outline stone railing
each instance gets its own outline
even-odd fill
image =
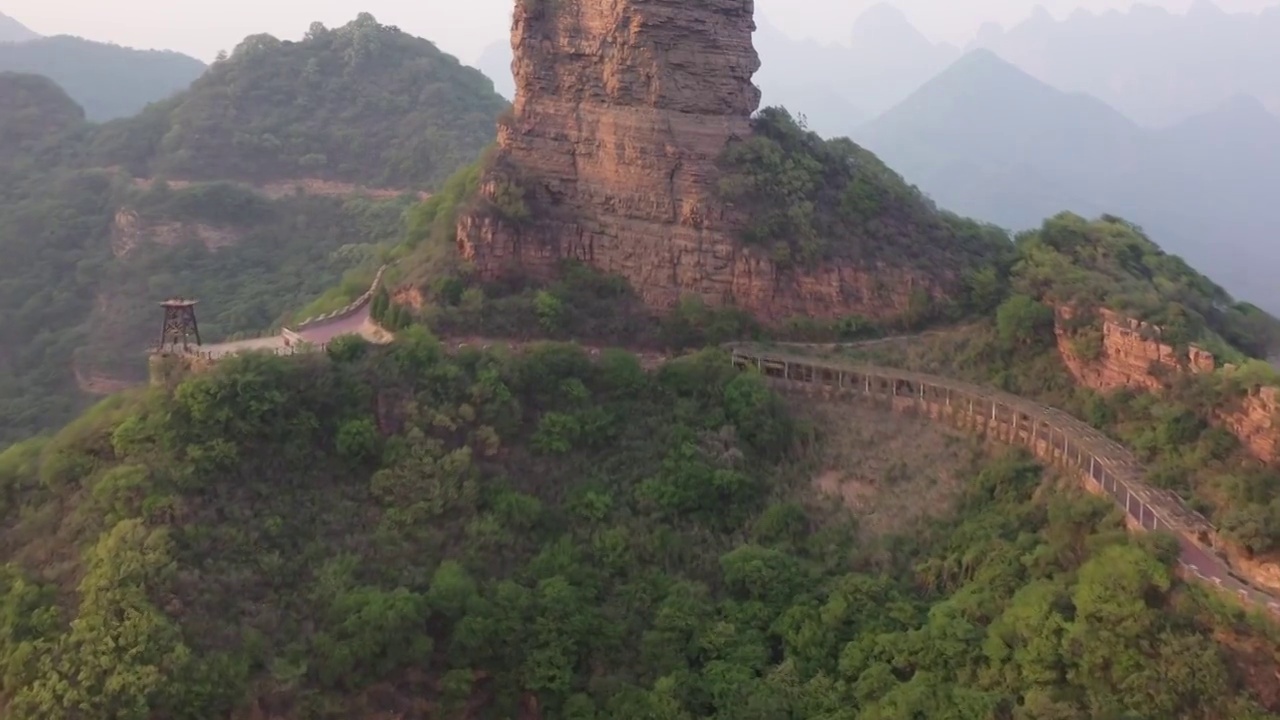
[[[1241,597],[1246,603],[1280,615],[1280,600],[1258,589],[1232,571],[1228,563],[1216,553],[1217,531],[1203,516],[1187,507],[1178,495],[1146,484],[1144,469],[1131,452],[1098,431],[1064,412],[1020,397],[950,379],[895,369],[835,362],[742,346],[731,346],[733,363],[740,368],[754,368],[785,388],[841,398],[861,398],[887,403],[893,410],[918,413],[1001,442],[1025,446],[1041,460],[1079,474],[1089,490],[1110,496],[1124,511],[1130,529],[1173,532],[1181,548],[1180,565],[1186,573]]]
[[[300,331],[330,322],[347,318],[363,309],[372,299],[380,284],[387,266],[383,265],[377,272],[368,290],[348,305],[335,311],[306,319],[289,330],[295,332]]]
[[[327,349],[327,344],[312,344],[304,342],[298,344],[267,347],[247,347],[234,348],[224,351],[216,349],[206,349],[199,347],[192,347],[185,349],[178,348],[167,352],[171,354],[187,357],[209,360],[216,360],[240,354],[259,353],[266,353],[278,356],[288,356],[318,352],[322,352]]]

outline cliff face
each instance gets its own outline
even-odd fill
[[[1245,448],[1255,457],[1269,464],[1280,464],[1280,424],[1277,420],[1280,409],[1280,389],[1273,387],[1260,387],[1252,390],[1233,406],[1215,413],[1215,421],[1235,434]]]
[[[1169,378],[1179,372],[1210,373],[1216,368],[1213,354],[1192,345],[1185,353],[1180,353],[1172,346],[1159,341],[1159,329],[1103,308],[1096,311],[1101,329],[1101,346],[1095,358],[1082,357],[1077,348],[1079,337],[1068,329],[1076,313],[1069,307],[1060,307],[1056,312],[1055,332],[1059,351],[1069,371],[1079,384],[1101,391],[1110,391],[1125,388],[1152,391],[1158,391],[1165,387]]]
[[[1075,314],[1070,307],[1057,308],[1056,333],[1059,353],[1078,384],[1103,392],[1125,389],[1159,392],[1179,373],[1213,373],[1216,365],[1214,355],[1193,345],[1184,354],[1158,340],[1160,329],[1105,309],[1097,310],[1102,335],[1101,348],[1094,359],[1081,357],[1076,344],[1080,336],[1070,329]],[[1268,464],[1280,463],[1280,389],[1272,387],[1252,388],[1246,395],[1228,406],[1217,409],[1209,420],[1232,432],[1251,455]]]
[[[932,296],[942,293],[937,283],[908,271],[868,264],[828,263],[802,271],[781,269],[765,253],[742,247],[734,238],[743,223],[742,213],[717,200],[717,160],[732,138],[748,138],[760,95],[750,78],[760,65],[752,44],[753,0],[611,0],[519,0],[513,22],[514,73],[517,89],[512,118],[500,124],[497,155],[480,182],[481,207],[459,218],[458,250],[486,280],[517,273],[541,279],[551,277],[561,259],[572,258],[626,278],[652,309],[669,309],[684,295],[698,295],[711,304],[733,303],[767,322],[798,315],[827,318],[855,314],[882,319],[900,314],[917,287]],[[515,186],[523,195],[529,216],[495,211]]]

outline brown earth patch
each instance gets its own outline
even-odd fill
[[[901,531],[930,518],[942,517],[952,512],[962,492],[970,466],[983,450],[977,441],[959,431],[915,417],[899,415],[863,402],[818,401],[808,397],[790,399],[793,412],[812,423],[824,435],[818,471],[810,484],[819,498],[834,499],[842,508],[857,517],[861,531],[871,538]]]
[[[334,197],[363,196],[378,200],[391,200],[407,193],[414,193],[421,201],[430,198],[430,193],[399,188],[380,188],[323,179],[303,177],[272,181],[250,186],[269,199],[278,199],[298,194],[313,196]],[[182,179],[165,179],[166,184],[173,189],[187,188],[200,182]],[[148,189],[156,182],[156,178],[133,178],[133,185],[143,189]]]

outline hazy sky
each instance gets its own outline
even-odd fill
[[[169,0],[0,0],[0,10],[43,34],[70,34],[137,47],[175,49],[209,61],[221,49],[230,50],[247,35],[264,31],[285,39],[299,38],[313,19],[332,25],[342,24],[364,10],[372,13],[382,22],[427,38],[470,63],[486,45],[507,34],[512,0],[221,0],[209,3]],[[983,21],[994,20],[1008,25],[1027,17],[1037,0],[893,0],[923,32],[936,39],[966,41]],[[757,0],[757,11],[790,35],[830,41],[842,40],[858,15],[878,0]],[[1059,18],[1080,7],[1095,10],[1129,7],[1133,0],[1043,0],[1039,2]],[[1280,2],[1276,0],[1215,0],[1218,6],[1230,11],[1251,11]],[[1147,0],[1181,13],[1194,0]]]

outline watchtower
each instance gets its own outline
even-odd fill
[[[202,345],[195,313],[195,306],[198,301],[180,298],[173,298],[159,303],[164,309],[164,318],[158,351],[175,350],[180,346],[184,351],[189,350],[193,339],[196,346]]]

